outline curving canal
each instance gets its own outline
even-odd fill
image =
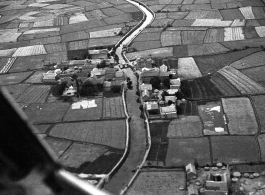
[[[140,97],[136,95],[137,87],[137,77],[133,73],[132,69],[124,69],[125,74],[130,77],[133,83],[133,89],[126,92],[126,101],[130,103],[127,106],[127,110],[130,117],[131,117],[130,128],[129,149],[128,156],[125,161],[109,182],[104,185],[104,188],[108,191],[114,194],[124,194],[137,175],[137,174],[143,165],[147,157],[150,147],[150,143],[146,141],[150,138],[148,131],[146,134],[145,122],[141,117],[140,119],[141,112],[139,108],[140,104],[136,100]],[[123,46],[127,46],[154,20],[155,16],[152,10],[142,3],[136,0],[125,0],[134,5],[138,8],[143,12],[143,18],[140,23],[133,28],[115,45],[116,53],[118,56],[121,64],[130,64],[129,60],[126,58],[126,54],[123,50]]]
[[[123,52],[123,47],[126,46],[128,46],[137,36],[138,35],[154,20],[155,16],[154,12],[152,10],[142,3],[138,1],[134,0],[125,0],[128,2],[132,4],[138,8],[143,12],[143,18],[140,23],[130,30],[115,46],[116,52],[120,60],[119,60],[121,64],[125,64],[130,62],[129,61],[126,57],[124,50]]]

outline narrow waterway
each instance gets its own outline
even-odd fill
[[[139,24],[129,32],[125,36],[120,42],[116,44],[116,54],[118,55],[121,64],[126,64],[128,61],[125,54],[122,50],[123,48],[123,46],[129,45],[137,36],[138,35],[154,20],[155,16],[154,12],[142,3],[134,0],[125,0],[128,2],[132,4],[138,8],[143,12],[143,18]],[[123,53],[124,55],[121,54]]]
[[[120,194],[123,189],[127,186],[133,176],[136,169],[142,162],[145,156],[147,145],[146,131],[144,121],[145,120],[139,116],[141,116],[141,112],[139,108],[140,104],[137,100],[140,97],[136,95],[137,89],[137,78],[132,70],[129,68],[124,70],[125,74],[130,77],[133,83],[133,89],[127,91],[126,98],[128,113],[131,118],[130,127],[130,147],[129,154],[127,158],[124,163],[118,171],[109,182],[105,184],[104,188],[108,191],[114,194]],[[142,31],[153,21],[155,16],[153,12],[143,4],[133,0],[125,0],[128,2],[138,7],[142,11],[144,15],[143,20],[124,37],[116,46],[116,53],[119,57],[121,64],[125,64],[129,62],[126,58],[126,54],[122,51],[124,45],[129,45],[136,37]]]

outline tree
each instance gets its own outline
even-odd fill
[[[98,92],[98,90],[96,86],[90,81],[89,80],[85,80],[80,91],[80,95],[83,96],[93,95],[94,94]]]
[[[170,79],[168,78],[164,79],[162,82],[164,87],[166,88],[170,88]]]
[[[108,65],[106,65],[106,62],[107,61],[103,60],[97,65],[98,70],[100,68],[104,68]]]
[[[160,85],[161,81],[159,78],[160,77],[153,77],[150,81],[151,86],[152,84],[153,89],[160,89]]]
[[[114,93],[119,93],[121,90],[121,86],[120,85],[116,85],[111,87],[111,91]]]
[[[58,97],[62,95],[68,84],[68,82],[67,81],[63,81],[62,83],[55,85],[52,89],[52,95],[56,97]]]

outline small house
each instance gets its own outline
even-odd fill
[[[154,114],[159,114],[159,107],[157,102],[153,101],[154,102],[145,102],[146,112],[147,110],[148,116]]]
[[[228,177],[229,177],[227,173],[209,173],[205,182],[205,195],[227,195],[228,193],[228,183],[227,185]]]
[[[178,89],[168,89],[167,92],[169,95],[176,95],[174,94],[178,92]]]
[[[145,102],[149,100],[150,100],[150,94],[148,90],[144,90],[143,92],[142,90],[142,100]]]
[[[160,67],[160,72],[167,72],[168,68],[165,64],[162,64]]]
[[[181,84],[180,79],[178,78],[176,79],[170,79],[170,85],[171,83],[170,88],[171,89],[179,89]]]
[[[48,71],[47,73],[43,73],[43,82],[50,83],[58,82],[55,80],[55,78],[57,74],[53,71]]]
[[[160,110],[161,118],[173,118],[177,117],[177,112],[174,104],[170,105],[172,106],[160,107]]]
[[[152,91],[152,85],[151,84],[147,84],[143,83],[143,85],[142,83],[140,87],[141,91],[147,90],[150,91]]]
[[[190,163],[190,164],[187,165],[186,168],[187,179],[194,179],[192,178],[197,177],[197,173],[196,169],[194,165]]]

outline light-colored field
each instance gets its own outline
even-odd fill
[[[230,134],[245,135],[252,134],[256,134],[258,131],[258,125],[256,120],[254,111],[248,98],[224,98],[226,99],[222,99],[223,108],[228,120],[228,127]]]
[[[44,46],[42,45],[36,45],[34,46],[30,46],[22,47],[18,48],[12,56],[14,57],[25,56],[39,55],[43,54],[47,54],[47,53]]]
[[[202,136],[202,124],[200,118],[197,116],[188,116],[179,119],[175,119],[170,122],[168,129],[167,137],[173,139],[173,138],[190,137],[197,137]]]
[[[245,39],[242,28],[240,27],[236,27],[238,28],[225,28],[224,31],[224,41],[230,41],[243,40]]]
[[[177,45],[181,45],[181,31],[165,31],[161,33],[161,42],[163,47],[168,46]]]
[[[55,137],[72,140],[75,141],[80,141],[89,143],[93,143],[97,144],[106,145],[111,147],[120,149],[124,149],[125,145],[125,136],[126,130],[125,121],[123,120],[108,121],[110,120],[106,121],[84,122],[78,123],[58,124],[50,131],[49,135]]]
[[[183,171],[176,171],[172,170],[168,171],[162,171],[156,170],[158,171],[142,171],[137,178],[137,179],[129,190],[127,194],[130,195],[151,195],[158,194],[169,195],[176,194],[181,195],[185,195],[185,191],[181,191],[177,188],[180,186],[185,186],[186,182],[185,176],[185,172]]]
[[[187,57],[189,58],[179,58],[178,61],[178,68],[177,72],[179,77],[184,78],[194,78],[202,76],[202,75],[200,71],[193,58],[191,57]]]

